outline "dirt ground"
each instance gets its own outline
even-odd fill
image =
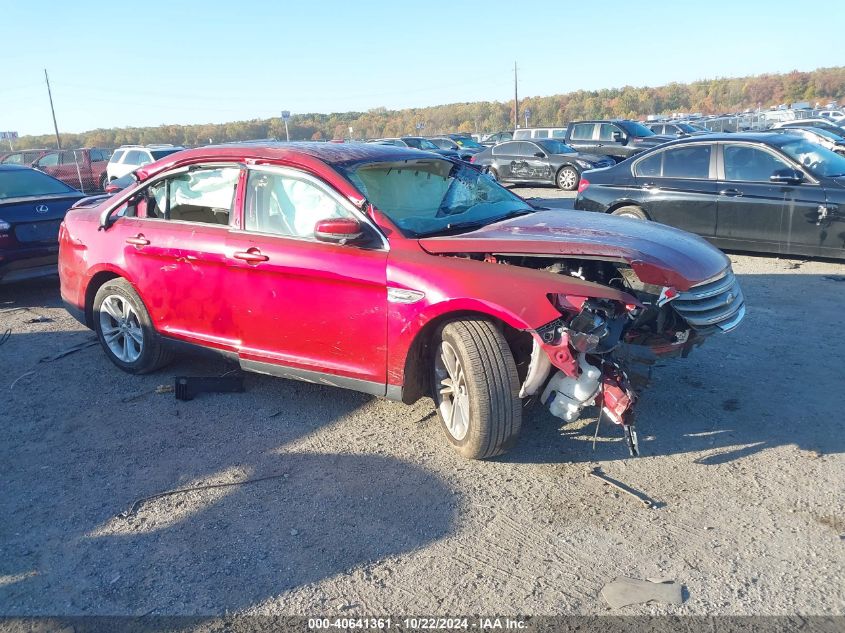
[[[449,615],[462,614],[845,614],[845,435],[842,431],[845,289],[843,264],[733,255],[732,259],[750,308],[744,325],[732,334],[712,338],[689,358],[662,362],[638,409],[643,458],[629,459],[619,429],[605,422],[593,451],[594,418],[563,427],[540,406],[528,410],[520,444],[508,456],[487,462],[465,462],[449,449],[428,398],[410,407],[357,393],[248,374],[244,394],[202,394],[189,403],[155,391],[179,375],[220,375],[232,367],[222,360],[190,356],[153,375],[135,377],[118,371],[95,345],[46,363],[38,360],[94,338],[61,309],[56,279],[0,287],[0,333],[11,327],[10,339],[0,346],[0,615],[143,614]],[[604,583],[620,576],[670,578],[684,584],[684,604],[630,606],[612,612],[598,595]],[[135,500],[164,490],[264,477],[257,483],[195,491],[149,501],[128,519],[117,517]],[[593,465],[656,500],[652,510],[584,475]]]

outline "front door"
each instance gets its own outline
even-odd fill
[[[511,167],[518,180],[530,182],[547,182],[551,179],[550,164],[546,151],[536,143],[524,141],[519,143],[518,151],[519,157]]]
[[[227,251],[231,273],[231,299],[236,308],[238,332],[242,342],[239,353],[242,366],[254,371],[355,389],[384,396],[386,381],[386,273],[387,248],[381,237],[366,246],[321,242],[313,237],[316,221],[334,217],[362,217],[347,200],[323,182],[299,170],[269,167],[251,169],[247,180],[242,229],[230,234]]]
[[[232,218],[233,201],[240,173],[240,166],[200,167],[174,172],[142,189],[127,204],[120,219],[109,230],[110,238],[124,241],[122,265],[143,301],[157,330],[173,338],[235,352],[239,344],[232,305],[228,294],[226,244]]]
[[[825,202],[824,189],[814,184],[786,185],[769,181],[774,171],[795,168],[768,148],[740,143],[727,143],[722,146],[723,166],[718,184],[717,223],[717,236],[722,246],[739,248],[750,247],[775,253],[794,254],[806,253],[806,248],[819,244],[820,227],[816,225],[819,214],[819,205]]]

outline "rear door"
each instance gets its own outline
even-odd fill
[[[818,207],[825,202],[824,190],[816,184],[785,185],[780,183],[772,183],[769,179],[774,171],[782,169],[793,169],[794,165],[772,149],[765,146],[746,143],[722,143],[719,170],[717,216],[717,236],[725,246],[750,247],[768,252],[801,253],[808,247],[815,248],[819,244]]]
[[[251,168],[247,180],[242,230],[231,232],[227,248],[232,288],[228,298],[236,314],[237,337],[242,341],[239,354],[243,366],[254,371],[338,385],[384,396],[386,379],[387,293],[386,285],[387,243],[381,236],[369,246],[320,242],[313,236],[316,221],[337,217],[355,217],[365,223],[363,216],[328,184],[300,170],[278,167]]]
[[[190,342],[232,351],[237,350],[239,343],[233,306],[229,294],[228,262],[226,256],[226,242],[232,220],[236,188],[241,170],[237,164],[199,166],[170,172],[139,191],[122,210],[123,215],[107,232],[108,238],[119,242],[122,252],[122,264],[143,300],[157,329],[166,335]]]
[[[598,142],[595,135],[598,134],[596,123],[577,123],[572,126],[569,144],[582,152],[587,153],[602,154],[598,150]]]
[[[651,153],[633,164],[638,187],[643,190],[642,205],[652,220],[671,225],[707,237],[715,236],[717,211],[716,154],[715,147],[709,142],[682,145]]]
[[[494,146],[492,152],[494,159],[494,165],[500,180],[511,180],[519,178],[513,174],[512,165],[520,159],[519,150],[520,141],[507,141]]]

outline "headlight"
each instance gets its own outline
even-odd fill
[[[11,225],[7,222],[1,219],[0,220],[0,232],[6,232],[10,230],[11,229]]]
[[[582,168],[587,169],[592,168],[593,164],[589,162],[582,160],[576,160],[575,162]]]

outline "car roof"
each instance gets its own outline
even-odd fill
[[[371,162],[423,159],[430,160],[446,160],[433,153],[415,149],[374,143],[277,142],[270,142],[263,144],[252,143],[215,145],[179,151],[135,171],[140,182],[171,168],[204,161],[234,161],[254,164],[266,161],[297,165],[322,171],[327,167],[336,168]]]
[[[793,140],[804,140],[800,136],[777,132],[765,132],[712,133],[705,135],[687,137],[673,140],[658,146],[654,149],[664,148],[671,145],[679,145],[693,143],[744,141],[754,142],[777,146],[783,145]]]

